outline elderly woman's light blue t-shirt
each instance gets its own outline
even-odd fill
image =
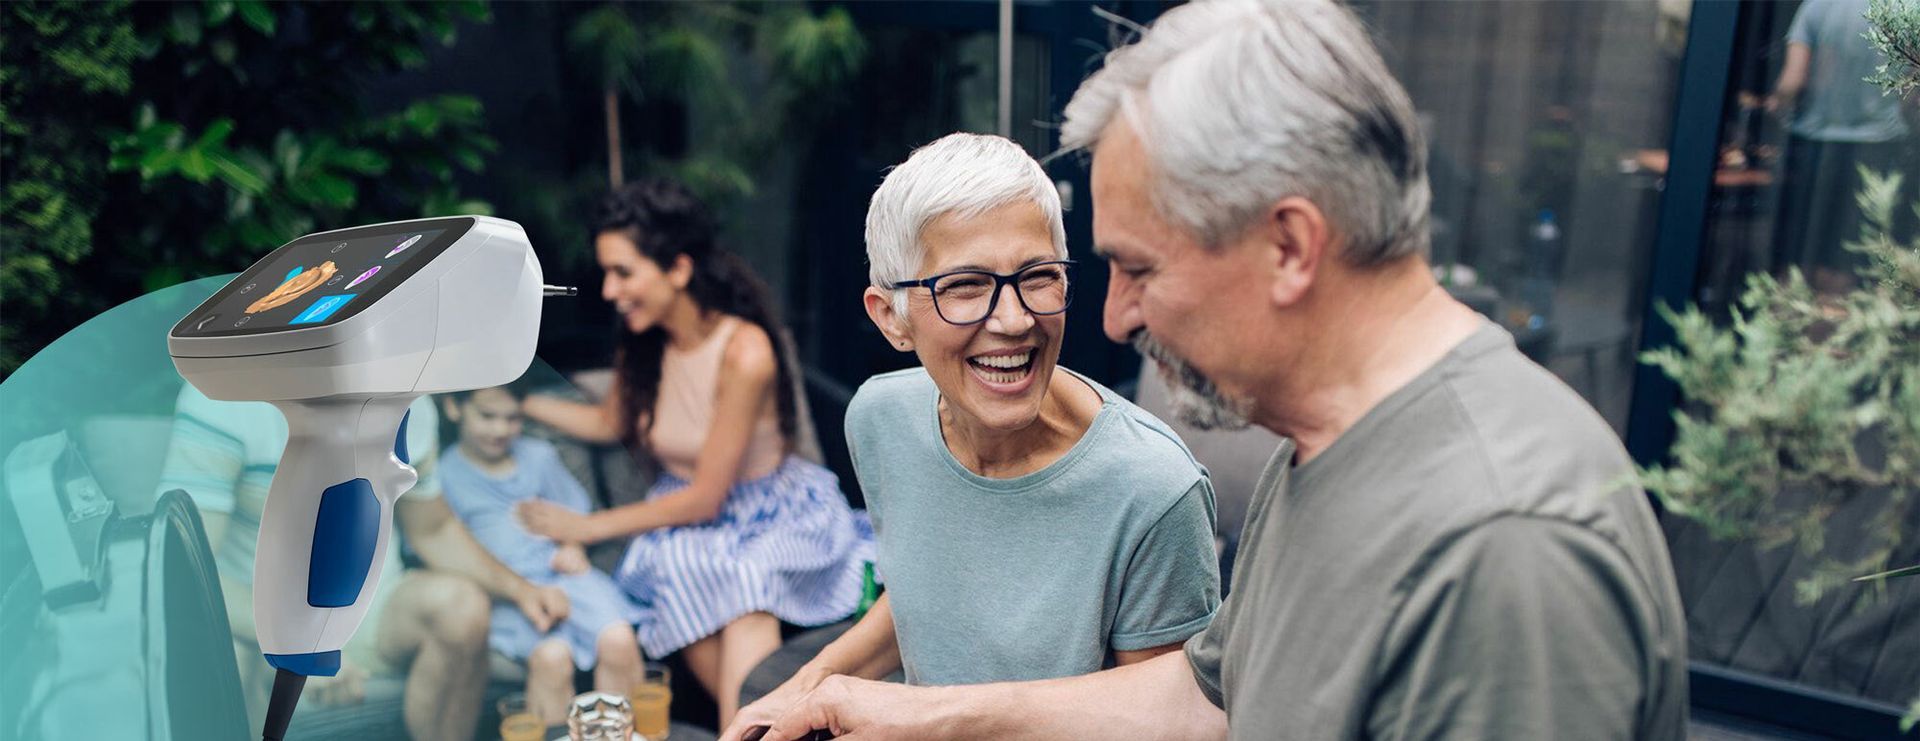
[[[1115,393],[1074,373],[1100,394],[1104,403],[1085,435],[1065,456],[1038,472],[1010,479],[981,478],[961,465],[947,449],[938,421],[938,389],[922,368],[872,377],[856,394],[846,416],[847,439],[877,534],[878,568],[885,579],[907,682],[920,685],[948,685],[1062,677],[1094,672],[1108,665],[1111,652],[1178,644],[1207,626],[1221,600],[1214,541],[1214,500],[1206,471],[1165,424]]]

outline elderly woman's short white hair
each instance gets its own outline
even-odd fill
[[[1358,18],[1330,0],[1203,0],[1165,12],[1135,43],[1110,53],[1103,68],[1083,83],[1065,109],[1061,140],[1066,148],[1092,148],[1116,116],[1123,116],[1140,138],[1150,163],[1152,199],[1158,211],[1210,246],[1233,237],[1282,197],[1303,196],[1320,207],[1344,242],[1344,255],[1351,264],[1372,265],[1426,252],[1431,194],[1426,171],[1426,145],[1409,97],[1389,71]]]
[[[1060,199],[1056,187],[1038,163],[1016,143],[998,136],[956,132],[916,149],[905,162],[893,168],[873,196],[867,216],[865,238],[872,285],[885,289],[895,283],[916,279],[926,252],[919,235],[932,220],[948,214],[965,219],[1008,204],[1027,202],[1039,207],[1048,221],[1056,254],[1064,260],[1067,254]],[[896,295],[896,308],[903,309],[904,293]]]

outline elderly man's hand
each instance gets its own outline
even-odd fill
[[[888,741],[894,739],[918,741],[937,738],[942,726],[937,713],[928,712],[927,694],[938,690],[836,675],[828,678],[784,714],[760,740],[765,741],[808,741],[816,730],[824,730],[836,737],[852,736],[865,741]],[[755,735],[748,733],[744,737],[750,741]]]
[[[721,736],[719,741],[754,741],[791,709],[799,705],[804,698],[828,678],[834,675],[823,670],[816,671],[811,667],[803,667],[796,675],[756,701],[742,708],[736,713],[732,722]]]

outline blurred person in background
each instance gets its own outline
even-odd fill
[[[718,704],[723,727],[737,711],[741,684],[754,667],[781,644],[780,621],[811,627],[843,620],[855,611],[863,594],[863,572],[872,555],[871,527],[851,510],[832,472],[791,453],[802,421],[768,290],[741,260],[717,245],[717,225],[708,208],[677,182],[649,178],[606,195],[592,229],[597,259],[604,272],[602,295],[618,312],[614,389],[596,405],[534,394],[523,406],[528,417],[581,440],[626,443],[655,457],[665,470],[643,501],[585,515],[542,500],[519,505],[528,530],[558,541],[584,543],[633,538],[614,577],[639,606],[638,640],[649,656],[659,658],[684,649],[687,665]]]
[[[1207,626],[1220,602],[1213,492],[1205,470],[1166,425],[1116,393],[1058,364],[1071,288],[1059,194],[1049,176],[1019,145],[1002,137],[960,133],[926,145],[889,173],[871,201],[866,234],[871,283],[863,298],[870,318],[897,351],[915,353],[921,367],[876,376],[861,387],[847,410],[847,438],[878,535],[879,562],[889,589],[862,620],[773,692],[741,713],[724,739],[738,741],[752,726],[769,725],[834,673],[877,679],[903,668],[910,685],[951,685],[1073,676],[1168,654]]]
[[[589,494],[565,467],[552,443],[522,435],[524,388],[515,384],[439,396],[446,417],[458,428],[457,440],[440,457],[440,475],[445,500],[476,539],[503,563],[533,584],[565,590],[568,614],[550,626],[538,626],[506,603],[493,606],[489,643],[494,651],[527,665],[526,694],[531,710],[550,726],[564,723],[574,690],[575,669],[594,672],[594,689],[624,696],[640,678],[641,657],[632,626],[638,611],[608,575],[593,568],[582,545],[531,534],[518,521],[513,510],[522,501],[548,501],[581,514],[592,509]]]
[[[1887,94],[1868,80],[1886,60],[1868,41],[1867,0],[1806,0],[1792,18],[1787,35],[1786,57],[1772,94],[1764,101],[1768,111],[1791,116],[1780,208],[1774,236],[1775,271],[1798,266],[1820,292],[1832,294],[1848,291],[1856,282],[1854,274],[1863,258],[1843,248],[1844,243],[1860,237],[1861,211],[1854,197],[1861,184],[1858,167],[1903,171],[1907,175],[1903,193],[1920,193],[1920,172],[1916,172],[1907,119],[1911,103]],[[1912,220],[1908,209],[1896,209],[1894,238],[1904,240]]]
[[[389,547],[372,602],[360,628],[343,649],[341,667],[334,677],[312,677],[306,687],[314,706],[358,704],[364,697],[366,680],[379,676],[405,676],[403,715],[410,737],[421,740],[469,741],[478,723],[488,677],[487,652],[490,596],[512,602],[542,632],[568,613],[565,592],[532,584],[505,567],[474,540],[442,499],[435,466],[438,448],[437,418],[430,398],[423,397],[410,406],[405,443],[420,479],[393,506],[401,537],[427,568],[402,568],[399,541]],[[289,434],[284,416],[269,403],[214,401],[189,384],[182,384],[159,490],[183,489],[200,510],[216,558],[252,724],[261,724],[273,673],[255,644],[252,599],[253,565],[261,512]]]
[[[823,682],[767,732],[764,741],[794,741],[819,728],[858,739],[1048,739],[1114,736],[1163,739],[1682,739],[1687,728],[1685,620],[1662,534],[1618,437],[1573,390],[1519,352],[1511,335],[1450,296],[1430,270],[1426,149],[1411,103],[1353,12],[1329,0],[1203,0],[1168,10],[1133,44],[1113,52],[1066,106],[1062,144],[1091,152],[1094,246],[1111,267],[1104,326],[1109,339],[1132,342],[1168,378],[1181,417],[1203,428],[1259,425],[1284,436],[1252,498],[1230,592],[1214,620],[1179,652],[1085,676],[1024,683],[922,689],[839,676]]]

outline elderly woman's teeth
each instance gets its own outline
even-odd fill
[[[1030,360],[1031,352],[1030,351],[1014,355],[988,356],[979,356],[973,359],[985,366],[1002,369],[1010,369],[1025,365]]]
[[[983,378],[994,383],[1014,383],[1025,377],[1030,370],[1032,350],[1013,355],[985,355],[969,358],[969,362]]]

